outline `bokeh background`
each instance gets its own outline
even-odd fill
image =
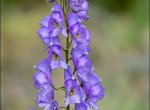
[[[98,103],[101,110],[148,110],[149,108],[149,62],[149,4],[148,0],[89,0],[90,4],[89,12],[90,20],[85,23],[92,32],[92,41],[91,45],[92,51],[90,56],[96,69],[96,73],[103,79],[102,83],[106,90],[104,99]],[[39,91],[34,89],[32,77],[36,71],[33,67],[36,64],[43,58],[46,57],[45,47],[38,36],[36,31],[39,27],[38,23],[42,18],[50,13],[51,4],[48,3],[44,0],[2,0],[1,3],[1,68],[1,110],[28,110],[32,105],[39,110],[43,110],[36,107],[36,103],[35,102],[36,96]],[[63,85],[63,74],[62,70],[58,70],[53,73],[53,77],[58,88],[59,85]],[[62,106],[64,96],[62,92],[56,92],[56,99]]]

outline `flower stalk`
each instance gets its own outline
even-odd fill
[[[67,22],[67,18],[69,7],[68,3],[64,1],[66,1],[67,0],[63,0],[64,2],[62,3],[64,3],[63,7],[64,11],[65,20],[67,32],[67,36],[68,34],[66,41],[66,48],[67,52],[66,50],[65,53],[66,62],[68,65],[69,59],[69,49],[70,45],[69,38],[69,28]],[[69,104],[66,108],[66,110],[70,110],[70,106]],[[68,7],[65,7],[66,6]],[[65,11],[65,9],[66,9],[66,10]]]

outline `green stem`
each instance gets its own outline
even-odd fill
[[[69,59],[69,50],[68,52],[69,48],[69,36],[68,36],[66,40],[66,49],[68,51],[65,51],[66,56],[65,54],[66,58],[66,62],[68,65]],[[67,28],[67,33],[69,34],[69,30]],[[66,22],[66,24],[67,24],[67,23]]]
[[[60,89],[64,91],[65,91],[65,87],[64,86],[57,88],[56,89],[54,85],[51,86],[55,89],[53,90],[60,90]]]
[[[75,66],[74,68],[73,75],[75,74],[76,70]]]
[[[65,109],[65,107],[60,107],[60,109]]]
[[[70,105],[68,105],[67,108],[67,110],[70,110]]]
[[[66,24],[68,37],[67,36],[66,43],[66,49],[69,50],[69,31],[67,22],[67,18],[65,16],[66,21],[65,19]],[[66,58],[66,62],[68,65],[69,59],[69,51],[65,51]],[[68,105],[66,109],[69,110],[70,110],[70,105]],[[67,14],[66,13],[66,15],[67,15]]]
[[[69,49],[70,45],[69,38],[69,30],[67,20],[68,8],[69,8],[67,3],[66,0],[62,0],[62,5],[64,13],[66,26],[68,37],[67,35],[66,43],[65,56],[65,60],[68,65],[69,62]],[[69,104],[66,108],[66,110],[70,110],[70,106]]]
[[[68,51],[69,51],[69,49],[62,48],[64,52],[65,50],[65,52]]]

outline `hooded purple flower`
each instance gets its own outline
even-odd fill
[[[65,63],[63,56],[62,55],[62,49],[60,45],[51,45],[52,46],[49,46],[48,60],[49,59],[51,65],[51,69],[55,69],[61,67],[66,69],[67,67],[66,61]]]
[[[51,84],[51,68],[47,59],[42,59],[44,60],[41,60],[39,64],[34,67],[39,71],[34,75],[33,80],[34,78],[34,84],[35,88],[39,89],[40,88],[49,88],[49,87]]]
[[[84,80],[78,76],[78,78],[82,87],[86,85],[86,88],[89,88],[94,85],[101,82],[102,81],[101,78],[94,73],[93,72],[89,72],[91,73],[86,74],[86,81]],[[83,84],[84,84],[84,85],[83,86]]]
[[[90,106],[92,106],[94,110],[98,110],[98,107],[96,103],[103,98],[104,94],[104,89],[100,84],[100,83],[102,80],[94,73],[90,73],[88,74],[87,75],[87,81],[85,81],[80,78],[79,77],[80,84],[81,82],[81,87],[82,87],[86,95],[86,97],[85,101],[79,104],[76,104],[75,106],[76,110],[90,110]]]
[[[34,85],[36,89],[45,88],[49,88],[49,87],[51,84],[51,79],[49,79],[49,78],[45,73],[41,72],[37,72],[34,76],[33,78],[34,80]]]
[[[79,49],[72,49],[72,54],[71,52],[72,55],[73,63],[76,69],[77,73],[79,77],[86,81],[87,79],[87,74],[92,72],[93,68],[92,63],[88,56]]]
[[[104,90],[103,86],[98,83],[94,85],[89,88],[87,88],[85,87],[86,92],[87,96],[87,100],[90,105],[95,109],[93,110],[98,110],[98,106],[95,104],[104,97]]]
[[[65,37],[67,37],[67,33],[65,28],[64,25],[64,18],[63,11],[62,7],[58,4],[54,4],[52,8],[52,13],[50,18],[48,24],[49,33],[51,37],[55,37],[59,35],[60,33],[61,31],[62,33]]]
[[[51,15],[49,15],[47,16],[41,20],[39,24],[42,26],[38,29],[37,33],[38,31],[38,34],[43,42],[44,44],[49,45],[51,41],[50,31],[48,27],[49,20],[52,18]]]
[[[71,32],[73,42],[74,48],[79,48],[87,53],[90,51],[89,46],[90,44],[91,34],[89,30],[87,30],[85,26],[81,25],[81,23],[77,16],[74,14],[70,14],[68,17],[68,23],[70,34]]]
[[[51,69],[50,62],[46,59],[41,60],[36,66],[33,66],[39,71],[44,73],[50,78],[51,73]]]
[[[52,36],[53,37],[57,37],[60,33],[60,32],[66,37],[67,37],[67,33],[65,28],[64,25],[64,17],[62,7],[58,4],[54,4],[52,8],[52,14],[47,16],[40,21],[40,24],[42,26],[38,29],[38,33],[44,44],[45,44],[49,45],[51,41]]]
[[[85,55],[81,57],[77,62],[76,66],[76,70],[79,76],[80,77],[84,79],[85,80],[87,80],[87,77],[86,77],[88,73],[92,71],[92,62],[91,61],[87,55]]]
[[[86,55],[83,51],[79,49],[75,49],[73,48],[71,52],[72,58],[72,60],[75,67],[76,65],[76,64],[79,58],[80,58],[85,55]]]
[[[43,42],[43,43],[48,45],[49,44],[51,39],[49,35],[49,31],[48,28],[47,28],[43,26],[41,26],[38,30],[38,34]]]
[[[88,19],[90,17],[87,16],[88,10],[88,2],[85,0],[68,0],[68,2],[70,5],[70,6],[74,13],[76,13],[79,18],[84,21]]]
[[[98,106],[95,104],[104,97],[104,91],[105,91],[103,87],[100,83],[102,81],[97,75],[93,73],[89,73],[88,75],[87,73],[87,81],[82,81],[83,88],[87,96],[86,101],[87,103],[88,101],[89,105],[90,105],[95,109],[93,110],[98,110]]]
[[[85,96],[82,89],[77,83],[75,78],[73,77],[71,68],[68,66],[69,67],[65,70],[64,74],[65,82],[64,86],[65,84],[66,91],[65,106],[67,106],[69,104],[73,104],[80,103],[83,99],[84,101]]]
[[[37,102],[38,107],[45,107],[44,110],[59,110],[59,107],[57,103],[54,99],[54,90],[52,87],[48,89],[42,89],[38,95],[36,102]]]

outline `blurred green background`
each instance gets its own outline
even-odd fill
[[[92,42],[91,44],[92,52],[90,56],[96,69],[96,73],[102,77],[103,81],[102,83],[106,89],[105,98],[99,102],[100,110],[149,110],[149,73],[149,19],[149,5],[148,0],[89,0],[90,4],[89,15],[91,17],[89,21],[85,23],[92,32]],[[32,76],[37,71],[32,67],[36,64],[43,58],[46,56],[45,47],[38,36],[36,31],[39,27],[38,23],[42,18],[50,13],[51,5],[45,2],[45,0],[2,0],[1,3],[1,72],[1,110],[28,110],[31,106],[35,106],[37,109],[35,102],[36,96],[39,91],[34,89],[33,84]],[[63,84],[63,74],[62,70],[57,70],[53,75],[55,81],[57,86]],[[64,96],[62,92],[57,92],[56,99],[62,106]]]

